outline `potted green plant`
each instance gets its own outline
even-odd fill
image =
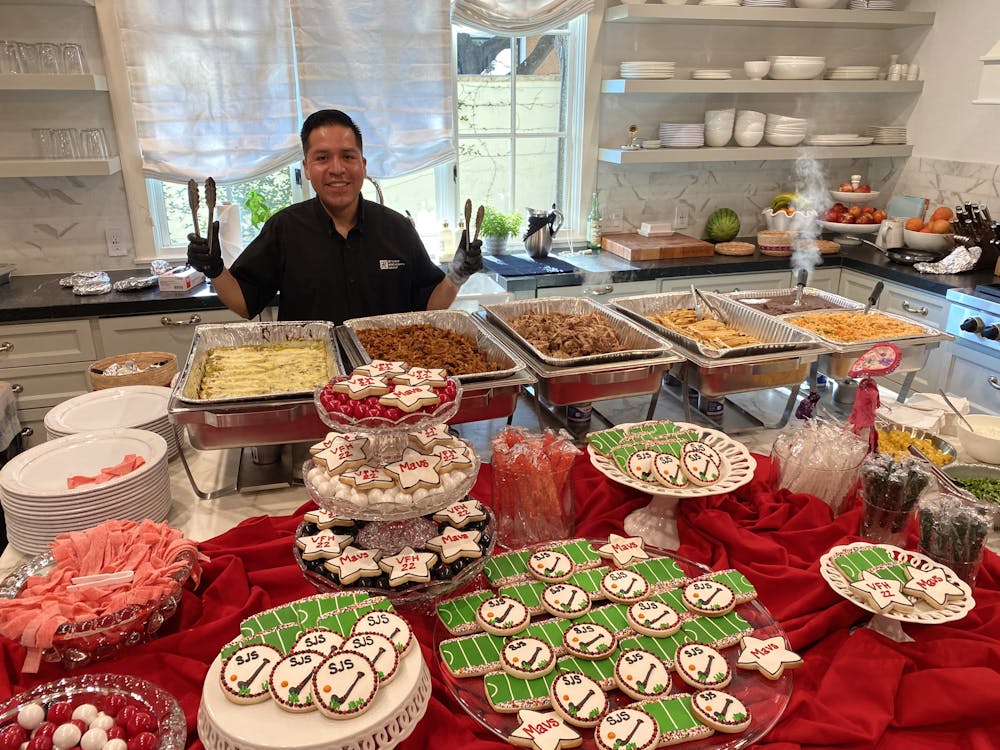
[[[522,220],[521,216],[518,212],[503,213],[490,206],[486,206],[480,232],[483,239],[483,250],[492,255],[499,255],[505,253],[507,249],[507,243],[510,237],[516,237],[519,232]]]

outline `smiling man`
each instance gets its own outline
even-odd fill
[[[351,117],[338,110],[321,110],[310,115],[302,125],[303,169],[317,197],[282,209],[267,221],[259,234],[227,270],[224,266],[218,246],[209,248],[205,239],[189,235],[188,262],[211,278],[215,291],[227,307],[246,319],[258,315],[278,293],[279,320],[327,320],[339,324],[349,318],[449,307],[463,283],[482,267],[481,242],[474,243],[467,256],[462,242],[446,274],[432,262],[408,218],[360,195],[366,172],[362,135]]]

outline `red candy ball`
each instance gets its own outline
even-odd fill
[[[34,738],[42,736],[51,738],[58,726],[52,721],[45,721],[33,731],[31,737]]]
[[[103,710],[105,714],[113,717],[117,717],[120,711],[126,706],[127,702],[126,697],[120,694],[115,693],[107,696]]]
[[[134,736],[127,740],[127,746],[128,750],[156,750],[158,744],[158,740],[156,735],[148,731],[144,731]]]
[[[27,750],[52,750],[53,746],[51,735],[41,735],[39,736],[34,736],[27,744]]]
[[[75,725],[79,729],[81,733],[85,733],[89,729],[88,724],[84,721],[80,719],[71,719],[68,723]]]
[[[137,711],[127,720],[127,731],[130,736],[135,737],[143,733],[154,732],[157,728],[157,723],[154,717],[149,712],[143,711]]]
[[[59,702],[51,705],[47,711],[46,720],[53,723],[57,726],[68,722],[72,719],[73,706],[68,702]]]
[[[0,750],[18,750],[21,744],[28,740],[28,733],[24,728],[16,724],[9,724],[0,731]]]
[[[120,739],[124,740],[127,739],[128,735],[126,728],[119,724],[117,724],[106,730],[106,734],[109,740],[112,739]]]

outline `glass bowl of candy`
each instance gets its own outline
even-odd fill
[[[51,647],[43,648],[40,660],[51,663],[61,663],[64,668],[70,669],[109,657],[124,648],[144,642],[153,637],[167,619],[175,613],[180,603],[183,587],[198,563],[192,550],[182,550],[175,559],[166,590],[153,599],[140,604],[132,604],[119,609],[98,612],[96,616],[83,620],[64,622],[56,630]],[[16,569],[0,583],[0,599],[15,599],[23,589],[29,577],[45,575],[56,563],[51,553],[43,553]]]
[[[180,750],[186,746],[187,730],[185,716],[173,696],[150,682],[131,676],[111,674],[97,674],[70,677],[36,687],[0,703],[0,748],[7,750],[26,748],[78,747],[82,750]]]
[[[447,378],[444,386],[418,386],[401,389],[398,385],[388,394],[359,396],[338,390],[338,384],[352,380],[347,377],[338,377],[314,391],[314,401],[321,420],[332,429],[348,432],[391,431],[399,430],[416,431],[448,420],[458,412],[463,388],[457,379]]]

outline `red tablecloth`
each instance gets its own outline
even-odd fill
[[[998,748],[1000,739],[1000,559],[988,552],[976,586],[976,608],[959,622],[934,625],[904,625],[913,643],[895,643],[867,628],[852,629],[872,616],[836,594],[818,573],[818,560],[830,547],[856,539],[860,510],[851,511],[832,521],[828,506],[811,496],[769,491],[764,480],[768,459],[758,456],[757,479],[734,494],[681,502],[678,513],[682,555],[715,568],[736,567],[753,582],[763,603],[786,630],[792,646],[806,662],[795,672],[792,698],[782,718],[759,746],[777,750],[792,748]],[[187,716],[191,748],[202,748],[194,731],[200,695],[207,668],[223,645],[237,634],[239,621],[257,611],[315,593],[292,559],[289,548],[302,513],[285,517],[257,517],[199,546],[209,557],[198,591],[185,593],[181,609],[155,640],[80,671],[129,673],[155,682],[176,696]],[[405,750],[455,748],[474,750],[508,747],[467,716],[442,684],[432,649],[433,622],[427,617],[408,613],[436,681],[426,717],[401,747]],[[599,538],[622,531],[623,517],[648,501],[648,496],[605,480],[583,457],[573,469],[578,535]],[[25,651],[17,645],[0,637],[0,696],[64,676],[61,670],[46,664],[39,675],[19,674]],[[473,494],[480,499],[489,498],[490,470],[485,464]]]

